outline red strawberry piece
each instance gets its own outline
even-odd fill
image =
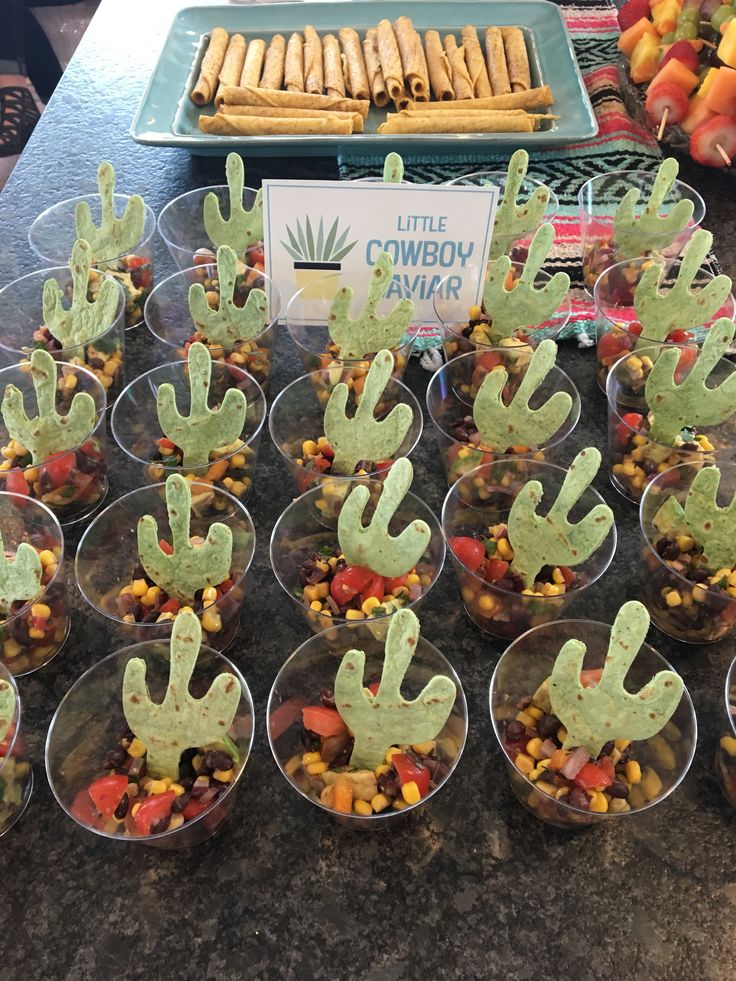
[[[736,119],[722,115],[717,115],[698,126],[691,135],[690,142],[690,155],[696,162],[705,166],[720,167],[726,166],[726,161],[717,147],[720,146],[726,156],[732,160],[736,157]]]
[[[649,117],[653,124],[658,125],[662,120],[665,110],[668,110],[666,125],[670,125],[680,122],[687,113],[688,105],[688,97],[684,90],[672,82],[662,82],[649,88],[646,98],[646,106]]]
[[[674,43],[665,53],[660,64],[660,68],[673,58],[681,62],[690,70],[697,73],[699,68],[699,58],[692,45],[686,40],[681,40]]]
[[[649,0],[628,0],[618,11],[618,20],[619,26],[622,31],[626,30],[643,17],[650,18],[650,11]]]

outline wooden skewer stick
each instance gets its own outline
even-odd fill
[[[666,106],[664,109],[657,133],[656,138],[659,142],[661,140],[665,129],[669,112],[669,106]]]
[[[732,161],[722,146],[718,142],[714,145],[716,149],[724,161],[726,166],[731,166]]]

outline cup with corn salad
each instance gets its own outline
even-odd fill
[[[440,732],[421,744],[403,744],[396,740],[374,768],[351,766],[354,738],[336,707],[334,685],[342,654],[355,649],[365,652],[364,686],[374,699],[381,681],[388,619],[381,622],[348,623],[334,628],[335,640],[330,641],[326,632],[316,634],[295,651],[280,670],[271,689],[267,709],[267,731],[272,754],[288,783],[305,799],[347,826],[368,830],[389,827],[427,802],[443,787],[454,770],[464,748],[468,728],[467,707],[461,683],[449,662],[432,644],[420,636],[400,688],[406,700],[415,699],[430,679],[439,674],[451,678],[457,690],[452,710]]]
[[[528,403],[533,410],[546,402],[556,392],[562,391],[570,395],[573,405],[565,421],[551,437],[539,446],[516,445],[494,446],[484,444],[473,417],[473,408],[478,391],[487,375],[493,370],[502,369],[507,372],[508,379],[501,396],[506,406],[513,399],[526,374],[532,354],[531,348],[500,347],[484,350],[477,350],[451,359],[432,375],[427,390],[427,408],[435,429],[435,433],[447,479],[450,486],[470,471],[483,464],[491,463],[500,456],[528,457],[540,461],[556,459],[563,444],[577,424],[580,414],[580,397],[575,385],[566,373],[554,364]]]
[[[213,362],[209,393],[209,408],[216,409],[230,389],[238,388],[246,397],[247,409],[243,430],[235,440],[224,446],[214,446],[209,450],[209,464],[192,468],[183,468],[183,451],[161,431],[157,413],[157,392],[162,383],[173,386],[178,411],[187,416],[191,402],[188,363],[184,361],[160,365],[141,375],[127,386],[116,402],[111,415],[111,429],[116,442],[138,468],[145,483],[164,482],[171,473],[180,473],[201,483],[208,483],[227,491],[246,504],[253,491],[258,454],[267,411],[265,396],[257,381],[237,365]]]
[[[726,679],[725,690],[725,710],[722,719],[721,734],[716,747],[715,760],[715,769],[717,778],[723,792],[731,806],[736,808],[736,658],[729,667]]]
[[[119,650],[95,664],[73,684],[57,708],[46,739],[45,763],[51,789],[62,810],[86,831],[103,838],[140,843],[162,849],[187,848],[201,844],[215,834],[232,811],[253,741],[254,707],[246,681],[232,661],[208,647],[201,646],[188,691],[196,698],[204,697],[216,677],[226,672],[239,682],[240,696],[234,722],[216,743],[190,746],[181,753],[178,779],[156,779],[147,773],[147,745],[133,733],[126,722],[120,697],[126,665],[136,657],[146,661],[146,682],[152,701],[163,702],[169,680],[169,644],[163,641],[146,641]]]
[[[189,308],[189,288],[197,282],[204,287],[208,303],[213,307],[220,306],[220,290],[216,263],[203,256],[208,261],[180,271],[165,279],[156,286],[146,301],[144,315],[146,323],[164,360],[177,362],[187,359],[189,346],[196,340],[207,345],[213,360],[242,368],[250,374],[266,392],[269,382],[273,349],[276,342],[278,319],[281,307],[280,293],[271,279],[259,268],[246,265],[238,258],[234,300],[235,306],[244,306],[251,291],[256,288],[265,292],[268,298],[268,319],[262,331],[251,339],[241,339],[230,345],[210,342],[193,321]]]
[[[191,482],[190,543],[196,547],[203,545],[213,521],[229,525],[233,533],[232,566],[226,580],[197,591],[194,604],[191,608],[171,597],[147,575],[140,561],[136,536],[139,517],[150,514],[158,524],[161,550],[173,551],[164,484],[151,485],[133,490],[105,508],[87,528],[78,546],[75,562],[76,582],[84,598],[124,642],[156,640],[170,636],[173,622],[183,611],[192,610],[201,621],[204,644],[218,651],[225,650],[236,634],[246,586],[246,577],[255,551],[255,531],[249,512],[235,496],[211,484]]]
[[[44,323],[43,298],[44,282],[54,278],[65,297],[65,307],[69,305],[72,293],[72,273],[67,265],[59,268],[48,268],[34,271],[10,283],[0,290],[0,322],[3,326],[0,341],[0,355],[6,364],[16,364],[26,362],[35,348],[47,350],[57,361],[77,367],[85,368],[95,376],[106,395],[107,405],[111,406],[125,384],[125,300],[123,290],[119,288],[119,303],[113,320],[95,337],[83,343],[64,346],[51,333]],[[88,299],[92,299],[102,280],[110,274],[92,269],[89,275]]]
[[[652,738],[637,741],[621,738],[604,744],[600,753],[593,758],[586,747],[561,748],[568,732],[551,710],[549,680],[556,659],[563,645],[573,638],[587,645],[580,682],[587,689],[601,682],[611,634],[611,625],[589,620],[560,620],[533,628],[513,642],[498,661],[490,686],[490,706],[491,718],[515,796],[530,813],[546,823],[561,828],[571,829],[597,824],[618,816],[636,814],[664,800],[676,789],[688,771],[694,755],[697,734],[696,719],[690,696],[685,688],[673,717]],[[650,682],[654,675],[670,666],[658,652],[644,642],[626,677],[626,691],[635,692]]]
[[[25,731],[22,725],[20,696],[14,678],[1,661],[0,663],[0,682],[3,687],[9,686],[15,695],[13,713],[3,738],[0,742],[0,839],[19,820],[28,805],[33,789],[33,773],[28,754],[25,747]]]

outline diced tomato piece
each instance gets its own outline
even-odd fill
[[[170,453],[176,449],[176,446],[174,442],[166,437],[162,437],[156,441],[156,445],[162,450],[166,451]]]
[[[186,821],[190,821],[197,817],[205,811],[211,806],[211,802],[206,802],[204,803],[198,800],[191,799],[182,813]]]
[[[616,432],[618,441],[620,445],[625,445],[628,441],[631,435],[631,429],[636,430],[640,428],[643,422],[643,416],[638,413],[626,413],[622,418],[622,422],[618,424]]]
[[[5,489],[10,493],[26,496],[30,495],[30,489],[23,470],[15,469],[9,472],[5,484]]]
[[[373,682],[368,687],[372,695],[376,695],[380,686],[380,682]]]
[[[171,598],[161,605],[159,613],[175,613],[181,608],[181,604],[178,600]]]
[[[147,835],[151,833],[151,827],[164,817],[170,815],[173,802],[176,798],[176,794],[171,790],[166,792],[143,799],[134,816],[134,824],[137,832],[142,835]]]
[[[276,742],[291,726],[301,718],[301,712],[304,705],[304,699],[300,696],[296,696],[288,699],[276,708],[271,713],[268,719],[268,727],[271,739]]]
[[[361,592],[361,603],[363,603],[368,599],[374,597],[381,600],[386,593],[384,577],[377,574],[373,574],[367,585]]]
[[[681,383],[690,371],[698,357],[698,350],[694,347],[684,347],[680,349],[680,354],[677,367],[675,371],[674,378],[676,383]]]
[[[136,269],[146,265],[149,261],[147,258],[139,256],[128,256],[126,262],[128,270]]]
[[[262,246],[258,245],[254,245],[246,251],[246,256],[247,264],[253,267],[258,267],[262,268],[265,260],[264,257],[264,250]]]
[[[56,488],[68,483],[71,473],[75,465],[75,453],[69,452],[50,457],[42,465],[40,469],[42,474],[45,473]]]
[[[485,572],[486,580],[490,582],[494,582],[503,578],[508,570],[510,564],[506,561],[494,558],[490,558],[487,562]]]
[[[602,675],[602,668],[598,668],[594,669],[587,669],[581,670],[580,677],[581,685],[585,688],[591,688],[598,684]]]
[[[334,457],[334,450],[328,445],[320,444],[320,450],[321,454],[331,461]]]
[[[113,773],[102,777],[94,781],[88,788],[89,795],[98,811],[103,817],[108,818],[113,815],[127,789],[128,783],[127,776]]]
[[[330,585],[330,592],[336,603],[341,606],[351,601],[366,588],[374,577],[374,573],[369,569],[359,566],[353,566],[349,565],[335,574]]]
[[[404,586],[407,584],[408,573],[402,576],[394,577],[385,579],[385,588],[386,594],[391,593],[395,593],[395,590]]]
[[[346,726],[337,710],[323,706],[305,706],[302,710],[302,718],[305,728],[312,732],[325,737],[338,735],[346,732]]]
[[[88,827],[97,828],[101,828],[103,823],[97,811],[87,788],[82,788],[75,797],[71,805],[70,810],[71,815],[81,824]]]
[[[602,790],[611,785],[613,781],[598,765],[588,762],[583,766],[574,779],[574,783],[583,790],[591,789],[598,790]]]
[[[496,351],[490,351],[476,354],[475,361],[476,366],[480,367],[489,372],[502,363],[502,357],[500,353]]]
[[[615,778],[615,767],[613,762],[610,758],[604,756],[597,760],[595,765],[609,778],[612,783]]]
[[[383,460],[374,462],[374,468],[376,472],[385,471],[390,469],[393,464],[394,460],[392,459]]]
[[[310,465],[313,470],[319,473],[322,473],[328,470],[332,462],[323,455],[320,455],[310,460]]]
[[[422,797],[426,796],[429,790],[430,777],[430,773],[428,769],[415,763],[407,754],[396,754],[392,756],[391,761],[395,768],[402,786],[406,783],[412,782],[416,782]]]
[[[221,583],[217,588],[219,593],[223,595],[233,588],[234,584],[232,579],[228,578]]]
[[[565,581],[565,586],[568,587],[572,585],[575,581],[575,575],[569,567],[560,566],[560,571]]]
[[[159,549],[167,555],[172,555],[174,550],[172,545],[164,539],[159,539]]]
[[[597,346],[597,352],[599,360],[604,361],[612,361],[618,358],[630,345],[625,333],[620,332],[618,333],[607,333],[602,335],[599,340]]]
[[[672,331],[668,334],[667,341],[673,343],[682,343],[687,341],[691,336],[690,332],[683,329],[677,329]]]
[[[469,569],[474,572],[478,570],[485,557],[485,548],[483,543],[469,537],[464,536],[448,537],[448,543],[452,552],[459,561]]]

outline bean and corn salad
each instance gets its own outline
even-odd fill
[[[151,258],[129,254],[113,261],[101,264],[104,272],[116,280],[122,287],[125,299],[125,307],[124,312],[126,329],[138,325],[143,319],[143,308],[153,285],[153,266]],[[96,299],[103,277],[93,269],[90,273],[89,293],[91,299]]]
[[[732,807],[736,808],[736,681],[728,693],[728,704],[730,727],[720,738],[716,750],[715,766],[717,778],[728,801]]]
[[[33,601],[14,601],[4,619],[0,617],[0,659],[12,674],[19,675],[37,669],[50,660],[60,649],[67,637],[70,622],[68,611],[66,589],[62,582],[55,583],[61,551],[59,546],[41,548],[31,542],[39,556],[42,568],[41,591]],[[6,549],[6,557],[12,559],[14,554]]]
[[[31,765],[27,758],[20,738],[15,738],[15,725],[11,724],[4,741],[0,742],[0,834],[12,823],[17,811],[23,807],[30,791]]]
[[[255,464],[255,451],[239,438],[231,444],[213,449],[209,454],[210,462],[208,467],[200,473],[186,473],[187,478],[200,483],[210,484],[225,490],[239,499],[246,500],[252,493]],[[164,481],[169,473],[182,470],[183,452],[167,436],[152,440],[151,461],[145,468],[146,478],[154,482]]]

